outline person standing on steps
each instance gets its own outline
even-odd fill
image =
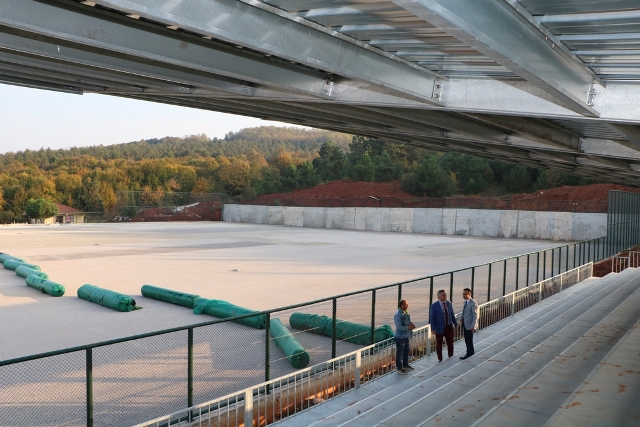
[[[451,302],[447,300],[447,293],[442,289],[437,292],[438,300],[431,305],[430,310],[430,323],[432,331],[436,336],[436,352],[438,357],[438,361],[442,363],[443,357],[442,352],[443,340],[444,338],[446,341],[448,353],[448,357],[452,357],[454,352],[454,329],[459,328],[454,314]]]
[[[478,305],[471,297],[471,290],[466,287],[463,291],[464,306],[461,318],[466,348],[466,355],[459,359],[464,360],[474,355],[473,334],[478,329],[479,311]]]
[[[415,325],[410,320],[408,310],[409,305],[405,299],[399,301],[398,306],[398,310],[394,317],[394,321],[396,329],[394,337],[396,345],[396,362],[397,372],[402,375],[406,375],[408,370],[409,372],[415,369],[408,364],[410,347],[409,346],[409,340]]]

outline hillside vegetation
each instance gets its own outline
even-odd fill
[[[439,153],[362,137],[319,130],[265,126],[230,133],[221,139],[198,135],[144,140],[122,144],[54,150],[25,151],[0,155],[0,218],[4,221],[22,216],[26,202],[33,198],[42,198],[71,206],[89,212],[103,212],[115,209],[117,190],[137,190],[150,194],[170,192],[222,192],[236,199],[313,187],[319,183],[346,178],[356,181],[385,182],[399,180],[405,190],[417,196],[443,196],[457,193],[464,194],[521,192],[564,185],[588,184],[592,181],[538,169],[530,169],[456,153]]]

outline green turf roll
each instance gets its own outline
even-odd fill
[[[30,266],[30,264],[25,264],[27,263],[23,260],[15,258],[11,258],[13,259],[8,259],[3,262],[3,267],[6,269],[14,271],[18,266],[25,265]],[[38,271],[41,268],[37,266],[34,267],[38,267]]]
[[[25,263],[25,260],[10,255],[5,253],[1,254],[0,255],[0,264],[2,264],[7,260],[14,260]]]
[[[162,301],[193,309],[197,300],[200,298],[199,295],[195,295],[171,290],[145,284],[141,287],[141,292],[144,297],[150,298]]]
[[[290,317],[289,323],[293,328],[307,332],[319,334],[332,337],[332,319],[327,316],[303,313],[293,313]],[[349,322],[337,319],[336,322],[336,339],[341,340],[360,345],[371,345],[371,326]],[[392,328],[388,325],[384,325],[374,330],[374,340],[376,343],[394,337]]]
[[[196,314],[200,314],[205,313],[220,318],[226,318],[238,316],[246,314],[257,313],[255,311],[234,305],[226,301],[218,300],[212,300],[201,298],[196,301],[193,311]],[[266,315],[258,315],[236,320],[235,322],[258,329],[264,329],[266,324]]]
[[[125,295],[89,284],[85,284],[78,289],[77,296],[82,299],[116,310],[123,312],[129,312],[143,308],[137,306],[135,301],[132,297]]]
[[[310,355],[279,319],[270,319],[270,336],[275,339],[276,345],[280,348],[287,358],[289,362],[294,368],[301,369],[306,367],[310,361]]]
[[[38,270],[28,267],[28,264],[24,264],[19,266],[15,269],[16,275],[25,278],[30,275],[33,275],[44,279],[48,279],[48,275],[42,271]]]
[[[26,277],[26,282],[28,286],[32,287],[52,296],[57,297],[63,296],[65,292],[64,286],[62,285],[34,275],[30,275]]]

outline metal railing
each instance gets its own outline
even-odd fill
[[[393,338],[357,350],[327,361],[263,383],[255,385],[212,401],[176,412],[172,414],[139,424],[135,427],[163,427],[173,425],[224,425],[229,427],[236,426],[266,426],[357,388],[363,384],[395,371],[395,346]],[[411,339],[411,360],[418,360],[431,354],[431,327],[427,325],[414,330]]]
[[[640,265],[640,252],[636,251],[629,251],[627,256],[615,256],[611,258],[611,271],[615,273],[619,273],[627,268],[638,268]]]
[[[230,427],[253,426],[267,426],[359,387],[363,384],[395,371],[395,344],[392,338],[325,362],[237,392],[214,400],[136,425],[135,427],[158,427],[200,425],[224,425]],[[591,276],[594,263],[590,263],[483,304],[479,304],[479,330],[484,329]],[[435,351],[435,342],[432,338],[430,324],[414,330],[411,340],[411,356],[414,361],[430,355]],[[455,341],[463,340],[462,331],[458,329],[454,337]]]
[[[257,330],[233,322],[247,315],[223,320],[215,320],[103,342],[8,360],[0,361],[0,425],[29,426],[44,424],[74,426],[130,425],[212,400],[276,377],[286,376],[297,372],[275,345],[267,330]],[[338,319],[370,326],[373,340],[373,329],[391,323],[400,298],[411,302],[412,321],[419,326],[428,324],[429,308],[439,288],[447,290],[457,313],[462,309],[462,289],[470,287],[477,302],[486,302],[522,290],[523,297],[515,301],[514,310],[526,304],[527,298],[533,299],[531,285],[583,265],[607,258],[640,242],[638,234],[626,236],[637,224],[612,208],[608,236],[490,262],[470,267],[261,312],[268,319],[279,319],[287,326],[290,314],[301,311],[329,317],[334,326]],[[359,350],[361,346],[337,338],[335,333],[327,337],[291,328],[292,333],[311,355],[311,364],[318,365]]]

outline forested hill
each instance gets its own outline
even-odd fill
[[[0,222],[9,222],[21,218],[29,199],[43,199],[64,204],[88,212],[116,212],[118,191],[130,190],[140,191],[145,204],[152,206],[168,192],[223,192],[234,198],[239,199],[312,187],[320,183],[344,179],[381,182],[400,181],[405,190],[417,196],[441,197],[453,194],[500,194],[569,185],[587,184],[594,181],[539,169],[532,169],[453,152],[439,153],[385,141],[318,130],[295,128],[257,127],[226,135],[224,139],[209,139],[204,134],[181,138],[169,137],[114,145],[52,150],[25,151],[0,155]]]
[[[182,138],[174,137],[155,138],[133,142],[103,146],[75,147],[68,149],[51,150],[53,149],[28,150],[15,153],[0,154],[0,166],[7,165],[14,161],[23,162],[32,162],[40,168],[47,168],[66,158],[75,158],[83,156],[90,156],[98,160],[106,160],[125,159],[138,161],[156,159],[194,156],[211,157],[223,156],[228,157],[239,157],[254,150],[268,158],[274,157],[281,151],[299,152],[305,156],[313,156],[324,142],[332,141],[345,150],[351,141],[351,135],[321,130],[289,127],[263,126],[244,129],[235,133],[231,132],[221,139],[215,138],[210,139],[205,134],[186,136]]]

